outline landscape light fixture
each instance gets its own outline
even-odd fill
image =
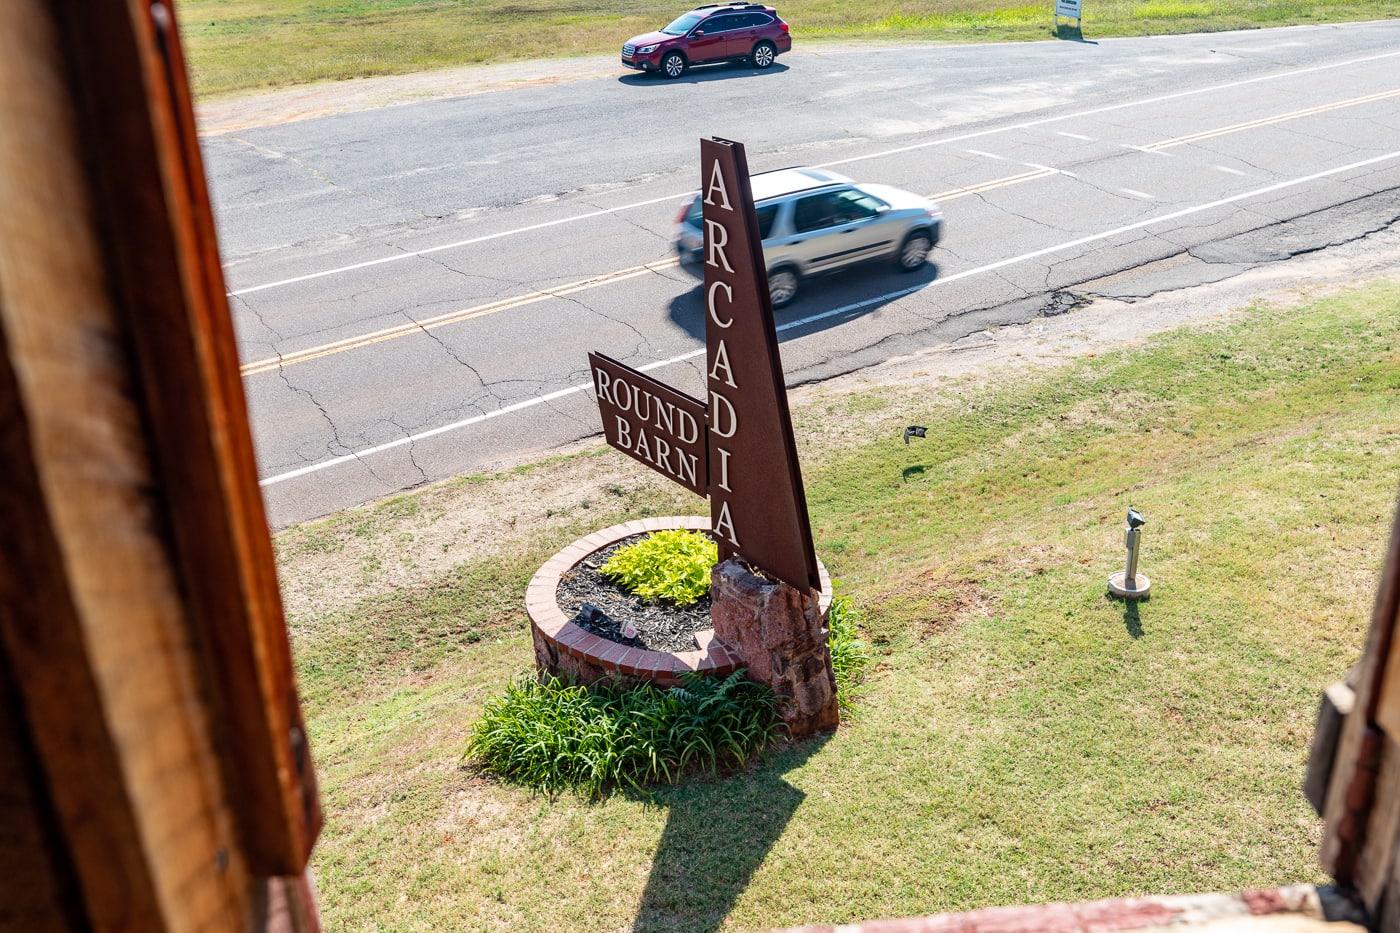
[[[573,621],[578,624],[595,629],[601,629],[611,625],[615,625],[622,638],[633,639],[638,636],[638,631],[631,622],[624,620],[615,620],[598,607],[588,602],[583,602]]]
[[[1126,557],[1125,569],[1111,574],[1108,579],[1108,586],[1111,593],[1116,596],[1127,599],[1146,598],[1149,594],[1151,583],[1148,577],[1137,572],[1141,529],[1146,523],[1145,517],[1134,508],[1129,507],[1127,515],[1127,530],[1125,535]]]
[[[587,602],[583,602],[574,620],[588,625],[601,626],[613,620],[599,607]]]

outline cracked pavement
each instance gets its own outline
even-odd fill
[[[696,182],[697,138],[718,134],[745,141],[753,168],[826,163],[855,178],[944,196],[945,234],[924,270],[901,276],[880,263],[805,282],[798,302],[776,314],[789,383],[801,386],[885,365],[890,359],[995,344],[1001,329],[1093,317],[1107,300],[1125,314],[1136,304],[1390,236],[1400,218],[1400,95],[1356,104],[1355,100],[1400,88],[1400,22],[1076,44],[903,48],[876,56],[839,49],[786,59],[781,73],[714,68],[677,83],[614,74],[256,128],[203,139],[219,224],[268,511],[278,527],[463,472],[496,468],[591,438],[600,430],[582,361],[593,348],[638,367],[669,360],[651,374],[696,397],[703,392],[703,318],[697,281],[673,263],[670,240],[673,217]],[[666,124],[666,137],[631,146],[629,126]],[[1069,72],[1063,98],[1047,94],[1042,74]]]

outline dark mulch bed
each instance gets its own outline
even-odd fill
[[[711,628],[709,596],[704,596],[697,603],[684,607],[648,602],[624,591],[601,575],[600,569],[618,549],[641,539],[642,535],[635,534],[589,556],[562,576],[556,591],[556,600],[561,610],[582,628],[603,638],[628,646],[674,653],[696,649],[693,633]],[[589,622],[579,616],[584,602],[596,607],[605,614],[605,619]],[[630,622],[638,633],[631,639],[622,635],[622,623]]]

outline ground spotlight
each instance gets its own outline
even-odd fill
[[[1146,523],[1145,517],[1133,507],[1129,507],[1127,515],[1127,528],[1125,536],[1126,558],[1125,569],[1111,574],[1108,579],[1108,588],[1113,595],[1127,599],[1136,599],[1148,597],[1151,583],[1147,576],[1137,572],[1141,529]]]

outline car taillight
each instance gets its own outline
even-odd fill
[[[789,25],[785,22],[780,22],[780,28],[783,33],[789,33],[790,29]]]
[[[690,207],[691,202],[687,200],[682,203],[682,204],[674,220],[674,223],[680,224],[684,219]]]

